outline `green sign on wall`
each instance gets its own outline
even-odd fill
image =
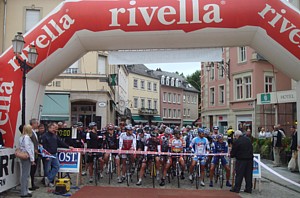
[[[270,104],[271,102],[271,94],[269,93],[264,93],[266,94],[261,94],[261,103],[264,104]]]

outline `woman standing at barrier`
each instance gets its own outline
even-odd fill
[[[28,182],[30,173],[31,165],[35,165],[34,152],[34,146],[32,141],[30,137],[32,136],[32,127],[29,125],[27,125],[23,127],[23,131],[21,136],[19,140],[21,150],[28,153],[29,154],[29,158],[24,160],[23,159],[19,159],[21,160],[21,182],[20,180],[21,186],[21,197],[32,197],[32,194],[28,193]]]

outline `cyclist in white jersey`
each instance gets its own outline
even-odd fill
[[[199,158],[201,165],[200,163],[201,173],[201,186],[205,186],[204,181],[203,183],[204,176],[204,172],[206,160],[206,156],[209,152],[210,148],[208,140],[204,136],[204,131],[202,128],[198,128],[198,137],[193,138],[192,142],[190,143],[190,147],[192,151],[195,155],[195,157],[194,157],[190,167],[190,174],[189,178],[192,182],[193,178],[192,174],[194,170],[194,168]]]

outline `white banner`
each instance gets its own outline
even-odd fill
[[[19,185],[20,181],[20,166],[19,159],[16,158],[14,153],[15,151],[15,149],[7,148],[3,148],[5,149],[0,149],[0,193],[7,190]]]
[[[222,61],[222,48],[197,48],[193,49],[151,49],[147,50],[117,51],[110,51],[108,56],[108,60],[109,64],[137,64],[160,63],[168,63],[191,62],[199,62],[218,61]]]

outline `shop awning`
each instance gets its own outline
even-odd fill
[[[41,120],[58,121],[65,121],[69,120],[70,116],[69,111],[70,113],[70,108],[69,94],[65,93],[66,94],[58,93],[45,93],[44,98],[42,111]]]
[[[183,120],[183,125],[192,125],[194,121],[195,120]]]
[[[133,115],[132,118],[134,121],[134,122],[139,123],[145,123],[149,121],[145,119],[145,118],[138,115]]]
[[[153,122],[162,122],[162,120],[160,116],[152,116],[154,117],[150,120]]]

